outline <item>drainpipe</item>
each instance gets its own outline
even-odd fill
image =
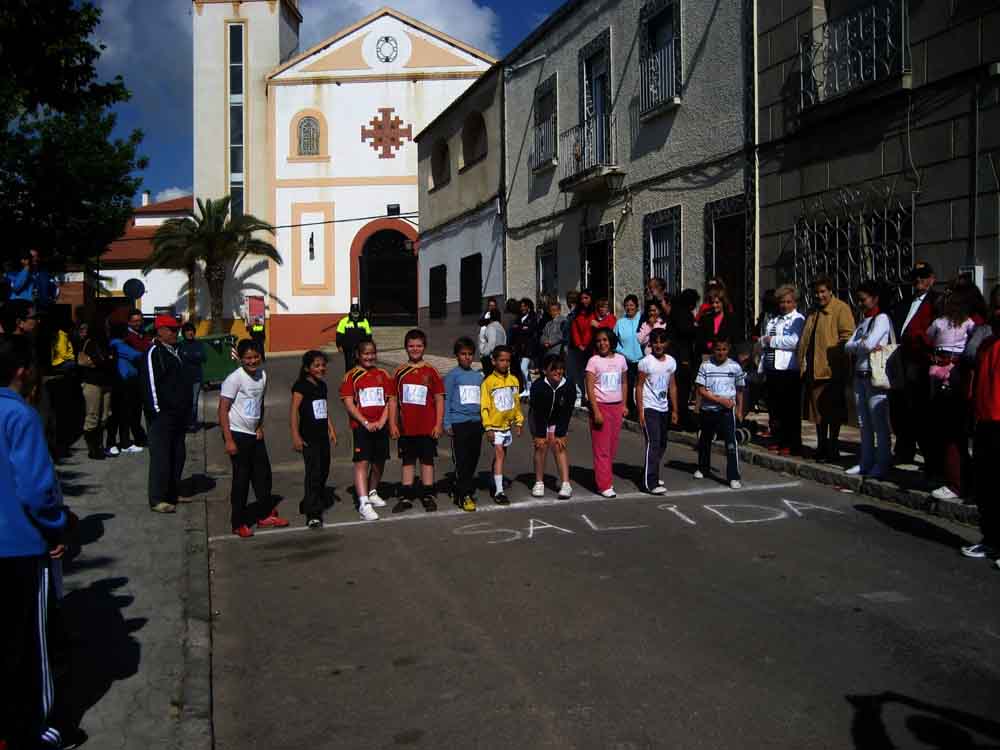
[[[508,74],[507,70],[501,66],[498,72],[501,82],[501,111],[500,134],[500,146],[501,152],[497,210],[501,213],[500,219],[502,227],[502,275],[503,297],[504,301],[508,300],[507,257],[507,208],[506,204],[507,186],[506,182],[507,170],[507,138],[506,134],[507,116],[507,102],[506,93]]]
[[[980,77],[977,71],[973,89],[972,124],[973,159],[972,160],[971,173],[969,223],[969,236],[966,257],[966,265],[973,267],[976,263],[976,242],[978,222],[979,172],[980,140],[980,106],[981,82]]]

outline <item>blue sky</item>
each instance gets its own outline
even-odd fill
[[[118,131],[123,135],[138,127],[145,132],[142,152],[150,158],[150,166],[142,173],[144,190],[150,190],[155,199],[163,200],[190,192],[192,183],[191,0],[95,0],[104,13],[96,38],[107,47],[99,63],[99,74],[105,79],[121,73],[132,94],[132,101],[118,107]],[[388,5],[499,57],[511,49],[560,4],[560,0],[299,0],[304,17],[300,44],[303,50],[380,7]]]

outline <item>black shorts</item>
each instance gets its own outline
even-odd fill
[[[437,440],[429,436],[401,436],[398,441],[399,457],[406,463],[411,463],[419,461],[423,464],[430,464],[437,456]]]
[[[353,430],[354,445],[353,462],[367,461],[377,463],[384,463],[389,457],[390,453],[388,428],[384,427],[378,431],[372,432],[360,426]]]

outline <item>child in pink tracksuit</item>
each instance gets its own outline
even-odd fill
[[[602,496],[610,498],[617,497],[613,485],[612,465],[617,450],[627,396],[627,360],[620,354],[616,354],[617,338],[612,330],[601,328],[594,333],[593,342],[596,353],[591,357],[586,366],[586,387],[591,409],[591,434],[595,479],[598,491]]]

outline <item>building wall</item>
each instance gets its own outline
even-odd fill
[[[581,230],[608,224],[614,224],[614,304],[618,311],[626,293],[640,293],[644,284],[643,255],[643,216],[671,207],[681,207],[681,286],[701,289],[704,279],[705,235],[705,204],[744,194],[745,169],[744,146],[745,99],[743,21],[741,3],[682,3],[680,14],[682,93],[680,105],[645,121],[640,115],[640,0],[615,0],[611,2],[583,2],[573,7],[563,20],[505,62],[513,67],[543,55],[544,59],[524,66],[509,79],[506,90],[507,256],[507,283],[509,296],[535,296],[537,280],[536,249],[545,242],[558,243],[559,295],[580,285]],[[624,192],[587,199],[560,191],[561,165],[533,173],[528,161],[533,135],[535,89],[555,74],[559,134],[580,123],[580,49],[610,28],[611,98],[617,125],[616,140],[618,163],[626,174]],[[563,164],[572,154],[558,153]]]
[[[146,292],[138,302],[137,307],[148,313],[161,306],[173,306],[179,316],[185,318],[189,317],[187,286],[188,278],[186,272],[155,269],[144,276],[140,266],[130,268],[101,268],[100,273],[103,286],[111,296],[119,296],[127,280],[137,278],[146,286]]]
[[[942,281],[954,277],[972,247],[990,285],[998,280],[1000,253],[998,177],[987,154],[1000,148],[1000,113],[996,81],[986,78],[986,63],[1000,59],[1000,51],[993,42],[1000,27],[1000,12],[995,3],[908,3],[912,91],[900,86],[901,79],[849,91],[840,99],[804,109],[800,105],[798,39],[816,25],[866,5],[842,0],[827,9],[809,0],[787,0],[783,3],[759,3],[758,75],[760,151],[761,259],[764,286],[794,278],[796,220],[800,217],[844,216],[840,205],[845,196],[854,206],[852,213],[865,213],[896,204],[912,215],[913,258],[934,264]],[[973,131],[976,75],[980,75],[980,153],[976,158]],[[974,213],[972,182],[978,169],[980,192]],[[882,279],[898,284],[899,277],[879,273]]]

